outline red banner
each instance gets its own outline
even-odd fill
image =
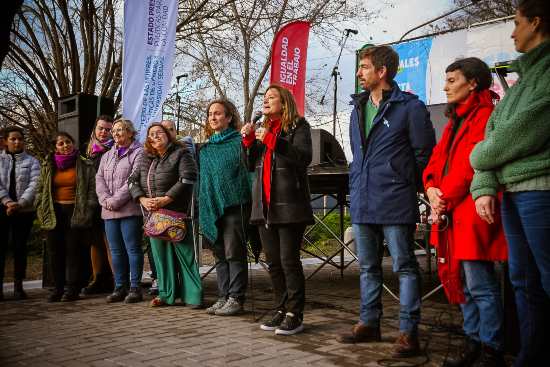
[[[290,90],[296,101],[297,107],[300,115],[304,116],[305,94],[306,66],[310,23],[305,21],[297,21],[288,24],[282,27],[275,37],[272,48],[270,83],[274,84],[278,84]]]

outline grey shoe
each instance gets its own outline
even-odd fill
[[[209,314],[214,315],[217,310],[223,307],[226,302],[226,299],[224,298],[219,298],[214,304],[206,309],[207,314]]]
[[[143,301],[143,298],[141,290],[138,286],[134,288],[132,287],[127,295],[124,300],[125,303],[135,303]]]
[[[106,301],[108,302],[106,303],[123,302],[128,293],[127,289],[123,286],[121,287],[117,287],[111,295],[107,296]]]
[[[243,312],[243,307],[241,303],[236,299],[230,296],[223,306],[215,311],[215,315],[220,316],[229,316],[236,315],[242,312]]]

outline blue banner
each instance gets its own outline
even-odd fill
[[[426,102],[426,79],[428,63],[432,44],[432,38],[425,38],[418,40],[404,43],[396,44],[392,46],[399,55],[399,68],[395,80],[398,84],[401,90],[410,92],[418,95],[421,100]]]

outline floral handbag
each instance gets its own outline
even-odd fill
[[[185,221],[186,215],[183,213],[178,212],[161,208],[156,211],[150,212],[143,227],[146,236],[172,242],[179,242],[183,240],[187,230]]]
[[[161,208],[153,212],[149,212],[147,216],[144,214],[145,222],[143,228],[146,236],[160,239],[171,242],[180,242],[186,237],[187,227],[185,222],[186,214],[171,210]],[[154,162],[152,162],[147,175],[147,184],[149,193],[149,197],[152,197],[152,193],[150,188],[149,181],[151,170]]]

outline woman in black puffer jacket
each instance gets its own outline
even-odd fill
[[[150,212],[163,208],[182,213],[188,214],[193,193],[193,186],[197,179],[197,168],[192,153],[178,143],[160,123],[154,123],[149,126],[147,133],[147,139],[144,146],[145,153],[138,167],[128,179],[129,190],[132,197],[140,202],[144,209]],[[195,307],[200,307],[202,303],[202,288],[200,276],[195,261],[192,230],[188,230],[184,239],[180,242],[174,243],[151,237],[150,240],[157,273],[157,278],[159,286],[159,296],[152,301],[151,306],[155,307],[174,304],[177,298],[181,298],[182,302]],[[181,283],[178,278],[178,268],[181,276]]]
[[[243,143],[247,149],[249,164],[256,172],[256,181],[253,188],[251,223],[258,225],[261,239],[269,268],[269,272],[273,285],[276,310],[271,320],[261,325],[262,330],[273,331],[279,335],[290,335],[303,331],[303,311],[305,300],[305,281],[300,256],[300,251],[303,234],[307,225],[313,223],[313,219],[307,175],[307,168],[312,158],[312,149],[310,127],[304,118],[299,116],[293,96],[288,90],[276,85],[270,85],[264,95],[263,112],[265,119],[264,126],[254,131],[253,124],[249,123],[242,127],[241,133],[245,136]]]

